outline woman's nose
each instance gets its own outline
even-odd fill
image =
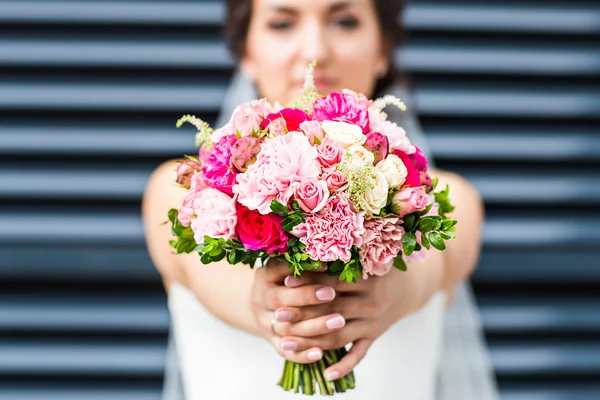
[[[305,26],[300,39],[300,51],[303,62],[308,63],[316,59],[321,64],[327,61],[330,55],[330,49],[325,29],[317,23],[310,23]]]

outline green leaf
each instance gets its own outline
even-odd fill
[[[431,232],[429,235],[429,242],[430,240],[432,246],[437,249],[439,250],[443,250],[445,249],[445,245],[444,241],[438,232]]]
[[[290,202],[293,212],[294,211],[301,211],[301,208],[298,201],[294,199]]]
[[[295,247],[298,244],[299,240],[297,237],[291,237],[288,241],[288,247],[291,248]]]
[[[434,190],[437,186],[439,182],[439,179],[438,178],[434,178],[430,181],[432,181],[432,190]]]
[[[409,232],[414,230],[416,221],[417,221],[417,215],[413,213],[406,215],[403,218],[403,224],[405,231]]]
[[[206,253],[201,256],[200,260],[203,264],[207,264],[211,263],[211,258],[209,254],[207,253]]]
[[[296,226],[301,222],[296,221],[291,217],[287,217],[285,218],[284,218],[281,224],[282,227],[285,232],[289,232]]]
[[[212,258],[212,262],[216,262],[220,261],[225,258],[226,253],[224,251],[219,254],[220,255],[214,256]]]
[[[403,236],[402,241],[403,249],[404,253],[406,256],[410,256],[413,252],[417,243],[415,234],[412,232],[408,232]]]
[[[430,249],[430,243],[426,235],[424,234],[422,234],[421,237],[421,242],[422,246],[428,250]]]
[[[236,264],[236,257],[237,251],[238,250],[234,249],[227,255],[227,260],[229,264],[234,265]]]
[[[176,248],[177,242],[179,241],[175,240],[170,240],[169,243],[173,248]]]
[[[183,230],[182,229],[181,237],[188,240],[194,240],[194,233],[190,225],[188,227]]]
[[[435,219],[436,218],[428,217],[423,217],[425,218],[420,219],[418,224],[417,225],[417,229],[424,233],[431,231],[440,229],[441,223],[440,221]]]
[[[445,219],[446,220],[442,221],[441,228],[441,230],[446,231],[447,231],[458,223],[458,221],[457,220]]]
[[[439,232],[441,237],[446,240],[454,239],[455,238],[455,234],[452,232],[447,231],[445,232]]]
[[[216,248],[209,252],[209,253],[211,257],[216,257],[222,253],[224,253],[224,251],[220,248]]]
[[[170,209],[168,212],[168,217],[169,221],[173,223],[178,217],[178,210],[176,209]]]
[[[403,258],[401,252],[394,260],[393,264],[395,268],[396,268],[402,271],[407,271],[407,266]]]
[[[289,209],[277,200],[273,199],[270,206],[271,209],[274,213],[283,217],[286,217],[289,213]]]
[[[337,260],[330,264],[329,269],[330,271],[334,272],[338,272],[343,270],[345,265],[343,261],[339,260]]]

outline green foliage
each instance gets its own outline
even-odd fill
[[[284,217],[282,223],[282,227],[285,232],[289,232],[296,226],[304,222],[305,221],[305,217],[296,199],[291,201],[292,210],[290,210],[284,205],[277,200],[273,199],[270,207],[273,212],[280,216]]]

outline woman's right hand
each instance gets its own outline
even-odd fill
[[[288,276],[290,272],[286,263],[270,260],[268,266],[260,268],[255,272],[252,290],[252,309],[259,334],[268,340],[282,357],[297,363],[311,363],[322,358],[323,352],[321,348],[315,347],[309,348],[302,351],[295,351],[294,342],[281,342],[280,337],[274,330],[273,325],[289,324],[293,317],[290,311],[280,311],[276,313],[275,310],[287,307],[308,307],[318,315],[311,319],[312,323],[311,336],[322,335],[341,329],[345,323],[344,318],[338,313],[332,313],[330,305],[336,294],[334,288],[321,284],[307,285],[299,287],[286,287],[284,279],[295,279]]]

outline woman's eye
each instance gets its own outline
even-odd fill
[[[347,29],[351,29],[356,28],[359,24],[359,20],[353,17],[345,17],[343,18],[339,18],[334,21],[335,24],[343,28]]]
[[[269,28],[272,30],[280,31],[288,29],[292,27],[292,22],[290,21],[275,21],[270,23],[269,24]]]

